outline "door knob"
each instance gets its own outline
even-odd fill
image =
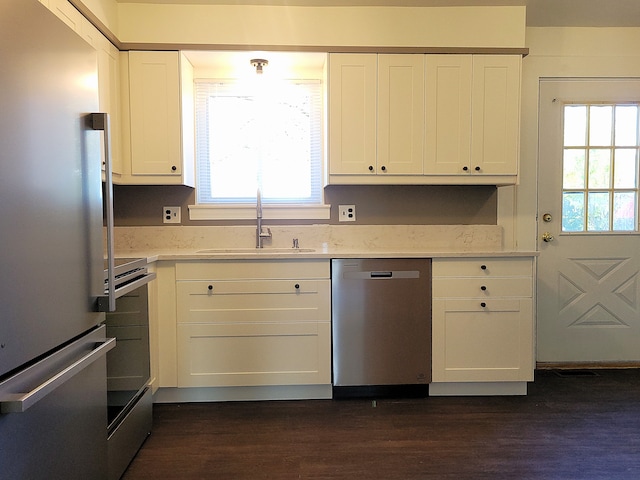
[[[542,235],[542,240],[545,242],[551,242],[554,240],[554,236],[549,232],[544,232]]]

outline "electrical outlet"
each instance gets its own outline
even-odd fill
[[[356,218],[355,205],[339,205],[338,209],[339,215],[339,222],[355,222]]]
[[[163,223],[177,224],[181,224],[181,208],[178,206],[171,206],[169,207],[163,207]]]

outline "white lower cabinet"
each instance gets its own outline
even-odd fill
[[[176,335],[177,387],[234,387],[324,385],[331,386],[331,314],[329,261],[242,261],[180,262],[176,264]]]
[[[526,381],[533,381],[533,258],[495,258],[433,259],[433,288],[432,323],[433,350],[431,395],[480,394],[526,394]]]

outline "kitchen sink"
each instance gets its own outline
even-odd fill
[[[315,252],[315,249],[309,248],[267,248],[258,249],[260,248],[216,248],[199,250],[195,253],[204,254],[223,254],[227,253],[232,254],[255,253],[259,254],[262,253],[266,254],[279,253],[306,253]]]

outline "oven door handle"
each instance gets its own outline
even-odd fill
[[[151,281],[156,278],[156,273],[150,272],[152,273],[147,273],[132,281],[114,289],[113,293],[115,298],[119,298],[136,289],[147,284]],[[98,310],[102,312],[109,312],[116,310],[109,310],[109,304],[110,296],[103,296],[98,298]],[[111,288],[109,292],[111,295]]]

